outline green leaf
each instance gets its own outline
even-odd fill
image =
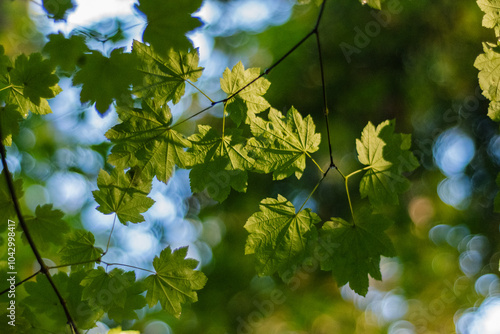
[[[376,206],[387,204],[398,204],[398,194],[407,190],[410,184],[408,180],[401,173],[412,171],[419,166],[418,161],[410,150],[411,142],[411,135],[394,133],[395,122],[387,120],[375,127],[370,121],[362,132],[361,139],[356,139],[356,145],[359,161],[366,166],[367,171],[363,176],[360,182],[360,191],[362,198],[368,197],[371,203]]]
[[[197,18],[192,17],[191,14],[198,10],[202,4],[202,0],[165,1],[161,0],[140,0],[139,5],[135,5],[137,9],[146,15],[147,21],[147,25],[143,34],[143,41],[150,43],[160,54],[166,55],[171,48],[178,50],[186,51],[192,47],[192,45],[185,35],[201,25],[201,21]]]
[[[191,188],[193,192],[199,192],[207,189],[208,194],[214,199],[220,202],[224,201],[228,196],[232,188],[240,192],[245,192],[247,188],[248,171],[252,168],[254,161],[248,154],[244,145],[244,140],[241,136],[241,132],[236,129],[226,130],[224,136],[219,135],[216,131],[209,126],[205,125],[198,125],[199,132],[188,138],[192,143],[192,147],[189,151],[191,154],[191,163],[192,169],[190,173]]]
[[[95,103],[96,110],[103,115],[109,108],[113,100],[126,101],[130,98],[131,92],[130,87],[134,84],[140,83],[140,74],[137,70],[138,64],[137,58],[132,53],[123,53],[123,48],[119,48],[113,50],[109,58],[94,50],[90,54],[86,54],[83,60],[81,68],[75,75],[73,79],[73,85],[82,85],[80,99],[82,103],[86,102]]]
[[[28,58],[23,54],[17,57],[13,68],[5,75],[0,77],[0,100],[4,100],[8,104],[14,104],[18,106],[19,111],[23,117],[27,117],[29,110],[36,114],[50,114],[51,110],[47,100],[56,96],[61,90],[57,84],[59,80],[58,76],[54,74],[55,67],[47,60],[42,59],[41,53],[33,53]]]
[[[42,0],[42,4],[44,9],[48,13],[50,18],[54,19],[55,21],[66,20],[68,14],[75,10],[75,6],[72,0]]]
[[[238,94],[226,102],[226,109],[233,121],[238,125],[243,121],[250,122],[254,115],[265,110],[271,106],[263,96],[267,91],[270,86],[270,82],[264,78],[260,78],[240,92],[239,91],[259,76],[260,72],[260,68],[250,68],[246,70],[241,62],[238,62],[232,69],[226,68],[220,81],[222,89],[229,97],[238,92]]]
[[[97,179],[97,183],[99,190],[93,191],[94,198],[99,205],[96,209],[105,214],[115,213],[122,224],[126,225],[127,222],[138,223],[144,221],[144,217],[140,214],[146,211],[154,204],[154,200],[147,197],[152,187],[151,179],[148,178],[144,179],[137,170],[131,169],[125,174],[123,170],[119,168],[115,168],[110,174],[101,169]]]
[[[102,266],[88,272],[86,277],[82,280],[81,284],[84,288],[82,295],[82,300],[88,300],[90,305],[97,305],[108,313],[109,318],[119,322],[125,320],[138,319],[137,315],[134,310],[140,309],[146,305],[146,299],[140,294],[145,290],[142,284],[136,282],[135,272],[131,271],[127,272],[117,268],[107,273]]]
[[[309,240],[316,236],[316,228],[314,225],[321,221],[319,217],[309,209],[305,209],[297,212],[292,203],[279,194],[277,199],[267,198],[261,201],[259,206],[260,210],[252,215],[247,221],[244,227],[250,234],[248,237],[245,248],[245,254],[255,254],[257,261],[257,271],[260,276],[270,275],[277,271],[281,274],[295,265],[301,264],[307,249]]]
[[[6,180],[5,171],[0,172],[0,221],[5,222],[9,219],[16,217],[16,212],[14,207],[14,203],[11,196]],[[22,187],[23,183],[22,179],[14,180],[14,189],[16,197],[19,199],[23,196],[24,192]]]
[[[36,207],[35,212],[35,217],[27,216],[25,219],[26,224],[35,244],[40,250],[44,250],[48,248],[50,243],[54,245],[60,245],[64,243],[64,235],[70,231],[69,225],[61,218],[65,215],[61,210],[54,210],[52,204],[44,204],[46,205]],[[24,242],[28,243],[24,232],[22,236]],[[22,231],[19,225],[17,229]]]
[[[61,262],[66,265],[73,264],[71,267],[73,271],[81,269],[92,269],[97,261],[98,263],[103,251],[103,250],[94,246],[95,240],[94,236],[90,231],[77,230],[68,238],[64,247],[59,252],[61,255]]]
[[[484,27],[494,29],[496,36],[500,36],[500,0],[477,0],[477,3],[480,8],[485,14],[483,17],[482,24]]]
[[[266,121],[259,117],[254,117],[251,122],[251,130],[255,138],[251,138],[247,144],[252,154],[256,159],[255,167],[256,171],[266,173],[273,172],[273,180],[281,180],[295,173],[296,179],[300,179],[306,166],[306,156],[318,150],[321,138],[320,134],[315,132],[315,125],[310,115],[303,119],[299,112],[293,106],[288,112],[285,118],[278,110],[271,108],[269,112],[269,121]]]
[[[151,100],[142,102],[143,109],[118,108],[118,112],[123,122],[115,126],[106,133],[106,137],[115,144],[107,161],[120,168],[137,167],[145,177],[152,179],[156,175],[157,179],[166,183],[171,176],[176,163],[181,169],[185,166],[187,155],[184,148],[192,146],[190,142],[181,134],[170,128],[171,120],[170,108],[166,105],[158,105]]]
[[[189,247],[184,247],[177,249],[172,252],[169,246],[160,253],[160,257],[155,257],[153,264],[157,274],[148,276],[144,281],[147,289],[146,300],[150,307],[154,307],[159,301],[164,310],[179,318],[182,310],[181,304],[197,302],[197,294],[194,290],[199,290],[203,288],[207,280],[206,276],[200,271],[193,270],[198,266],[198,261],[189,258],[185,259]]]
[[[493,121],[500,122],[500,116],[500,56],[499,47],[491,43],[483,43],[483,47],[484,53],[479,55],[475,60],[474,65],[479,71],[478,77],[480,86],[482,90],[482,94],[491,101],[488,110],[488,115]]]
[[[58,65],[65,74],[70,75],[75,71],[77,65],[81,64],[85,58],[85,53],[90,51],[89,50],[85,42],[85,36],[73,35],[68,38],[67,39],[61,31],[57,34],[52,34],[48,35],[49,41],[43,48],[43,52],[49,55],[50,62],[56,66]]]
[[[22,117],[18,111],[16,105],[10,104],[0,108],[0,121],[1,131],[2,137],[0,138],[4,145],[8,146],[12,145],[12,136],[18,134],[19,130],[19,123],[22,119]]]
[[[384,232],[393,222],[382,216],[372,214],[366,209],[362,208],[355,216],[356,225],[339,218],[331,218],[332,220],[325,223],[320,231],[320,237],[329,244],[336,244],[337,246],[330,256],[321,262],[321,269],[327,271],[331,270],[339,286],[341,286],[349,282],[349,286],[357,293],[363,296],[367,293],[369,284],[368,275],[378,280],[382,279],[380,271],[380,256],[394,257],[396,253],[391,241]]]
[[[133,53],[137,55],[141,62],[139,69],[144,75],[144,78],[142,86],[137,87],[136,91],[140,92],[149,97],[154,97],[157,104],[164,104],[172,100],[174,104],[178,103],[185,92],[185,81],[196,82],[201,75],[204,68],[198,66],[199,58],[199,54],[198,49],[191,50],[190,52],[170,50],[165,58],[155,52],[153,48],[137,41],[133,41]]]
[[[42,325],[52,332],[64,333],[67,321],[64,311],[52,287],[44,275],[37,275],[36,282],[30,281],[23,284],[28,295],[23,301],[37,316],[43,317]],[[66,273],[60,272],[52,276],[53,281],[64,300],[73,319],[80,329],[89,329],[94,327],[97,320],[101,318],[103,314],[102,310],[97,309],[92,305],[82,299],[83,286],[79,285],[87,273],[80,271],[78,272],[73,272],[68,276]]]

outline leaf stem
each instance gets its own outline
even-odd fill
[[[156,272],[148,269],[141,268],[136,266],[124,264],[118,263],[110,263],[103,261],[101,262],[105,264],[108,266],[121,266],[128,267],[136,269],[141,270],[155,274],[156,274]]]
[[[53,269],[67,267],[75,265],[85,264],[89,263],[98,262],[102,262],[101,259],[104,254],[97,258],[98,259],[84,261],[67,264],[60,265],[54,266],[49,266],[46,268],[50,269]]]
[[[319,186],[325,178],[328,173],[330,169],[327,169],[323,174],[322,178],[319,180],[311,192],[301,206],[298,211],[299,212],[302,210],[305,205],[309,200],[315,192]]]
[[[348,181],[350,177],[359,173],[367,169],[365,168],[363,168],[355,171],[344,177],[345,181],[345,185],[347,196],[348,201],[351,213],[353,220],[353,225],[357,225],[356,224],[354,216],[354,213],[350,196],[350,194],[348,185]]]
[[[325,172],[323,170],[315,160],[315,158],[314,160],[308,152],[305,152],[306,154],[318,168],[323,175]]]
[[[38,270],[38,271],[26,278],[21,281],[16,283],[15,285],[16,287],[24,283],[34,277],[40,273],[41,273],[41,270]],[[2,295],[9,291],[10,289],[10,287],[0,292],[0,295]]]
[[[108,239],[106,247],[106,249],[102,255],[100,256],[103,256],[108,252],[111,239],[112,235],[113,232],[115,227],[117,215],[117,213],[115,213],[115,216],[113,220],[112,226]]]
[[[0,89],[0,92],[7,89],[13,88],[14,87],[12,84],[10,85]]]
[[[2,141],[0,141],[0,151],[3,168],[8,188],[14,207],[17,216],[19,220],[19,223],[32,250],[41,268],[40,271],[44,274],[55,293],[64,311],[66,317],[73,333],[79,334],[78,329],[70,313],[66,303],[59,290],[55,284],[49,271],[39,251],[34,242],[30,232],[24,220],[17,197],[15,193],[15,189],[12,178],[7,165],[5,147]],[[0,138],[2,137],[1,130],[1,123],[0,126]]]
[[[189,80],[185,80],[185,81],[197,90],[204,96],[212,103],[214,103],[214,101],[205,93],[198,87],[193,83]]]

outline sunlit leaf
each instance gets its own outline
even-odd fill
[[[276,272],[281,273],[295,265],[300,264],[304,258],[309,239],[316,236],[316,227],[313,225],[320,222],[320,218],[313,212],[309,209],[304,209],[296,213],[295,207],[287,199],[279,194],[277,199],[267,198],[261,201],[259,206],[260,210],[252,215],[247,221],[244,227],[250,234],[248,237],[245,248],[245,254],[255,254],[257,261],[257,271],[259,275],[270,275]]]
[[[480,54],[475,60],[474,65],[479,71],[478,77],[479,79],[479,84],[482,90],[482,94],[491,101],[488,110],[488,116],[495,121],[500,121],[500,84],[499,86],[500,78],[500,55],[499,48],[496,44],[488,43],[483,43],[483,47],[484,53]]]

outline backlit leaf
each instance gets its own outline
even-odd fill
[[[69,232],[69,225],[61,218],[65,215],[61,210],[53,209],[52,204],[44,204],[46,205],[36,207],[34,217],[30,216],[25,217],[25,221],[30,234],[38,249],[42,250],[47,249],[50,243],[54,245],[60,245],[64,243],[64,235]],[[27,242],[24,232],[22,235],[23,241]],[[22,231],[19,225],[17,229]]]
[[[94,246],[95,240],[94,236],[90,231],[77,230],[68,238],[64,247],[60,251],[62,264],[72,264],[72,270],[85,269],[92,269],[103,253],[103,250]]]

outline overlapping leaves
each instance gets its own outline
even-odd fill
[[[159,54],[151,47],[137,41],[133,41],[133,52],[141,60],[139,69],[144,75],[143,84],[136,87],[136,91],[147,97],[154,97],[156,104],[164,104],[171,101],[176,105],[185,92],[186,81],[195,82],[202,75],[203,67],[198,67],[199,57],[198,49],[194,49],[189,52],[171,50],[164,56]]]
[[[316,237],[316,227],[313,225],[321,221],[319,217],[309,209],[305,209],[296,213],[294,206],[285,197],[278,195],[277,199],[269,198],[262,200],[259,206],[260,210],[252,215],[247,221],[244,227],[249,233],[245,248],[245,254],[255,254],[257,262],[257,272],[261,275],[270,275],[276,272],[282,273],[293,266],[301,263],[305,254],[309,239]]]
[[[409,181],[401,173],[412,171],[419,166],[417,159],[410,150],[411,142],[411,135],[394,133],[395,122],[387,120],[376,127],[370,122],[366,126],[361,135],[361,139],[356,139],[356,147],[358,154],[358,159],[365,167],[366,172],[363,176],[360,182],[360,192],[362,197],[368,197],[371,203],[376,206],[387,204],[395,204],[399,203],[398,194],[407,190],[409,186]]]
[[[267,91],[270,86],[270,82],[266,79],[262,77],[257,79],[260,75],[260,68],[250,68],[245,70],[243,64],[239,62],[230,70],[226,68],[220,81],[221,89],[229,96],[236,95],[226,102],[226,109],[233,121],[238,125],[243,121],[250,122],[254,115],[271,107],[263,96]]]
[[[147,277],[144,282],[147,290],[146,300],[151,308],[159,302],[163,309],[175,316],[180,318],[181,310],[181,304],[196,302],[197,298],[196,290],[202,289],[206,282],[207,278],[201,271],[193,270],[198,266],[198,261],[186,257],[188,248],[184,247],[177,249],[172,252],[169,246],[161,252],[159,257],[155,257],[153,264],[156,273]]]
[[[190,163],[192,167],[190,174],[191,187],[194,192],[199,192],[207,189],[208,194],[214,199],[220,202],[224,201],[228,196],[232,188],[240,192],[246,191],[248,175],[247,171],[251,169],[254,163],[254,159],[249,156],[245,146],[245,142],[243,137],[241,137],[241,131],[235,129],[227,130],[223,136],[209,126],[205,125],[198,125],[199,132],[189,137],[189,139],[192,143],[192,148],[190,151]]]
[[[115,144],[108,159],[109,162],[118,168],[137,167],[143,177],[151,179],[156,176],[158,180],[165,182],[171,177],[175,165],[185,167],[187,156],[184,148],[192,146],[190,142],[181,134],[170,128],[172,117],[168,106],[155,103],[153,100],[143,100],[142,109],[125,107],[117,109],[123,122],[115,126],[106,133],[106,137]]]
[[[318,150],[321,138],[320,134],[315,132],[315,125],[310,115],[303,119],[297,110],[292,107],[285,117],[278,110],[271,108],[268,115],[269,122],[259,117],[254,117],[251,121],[251,129],[252,133],[255,137],[248,140],[248,145],[256,159],[255,170],[259,172],[269,173],[272,172],[274,180],[281,180],[293,174],[300,180],[306,166],[306,156]]]

